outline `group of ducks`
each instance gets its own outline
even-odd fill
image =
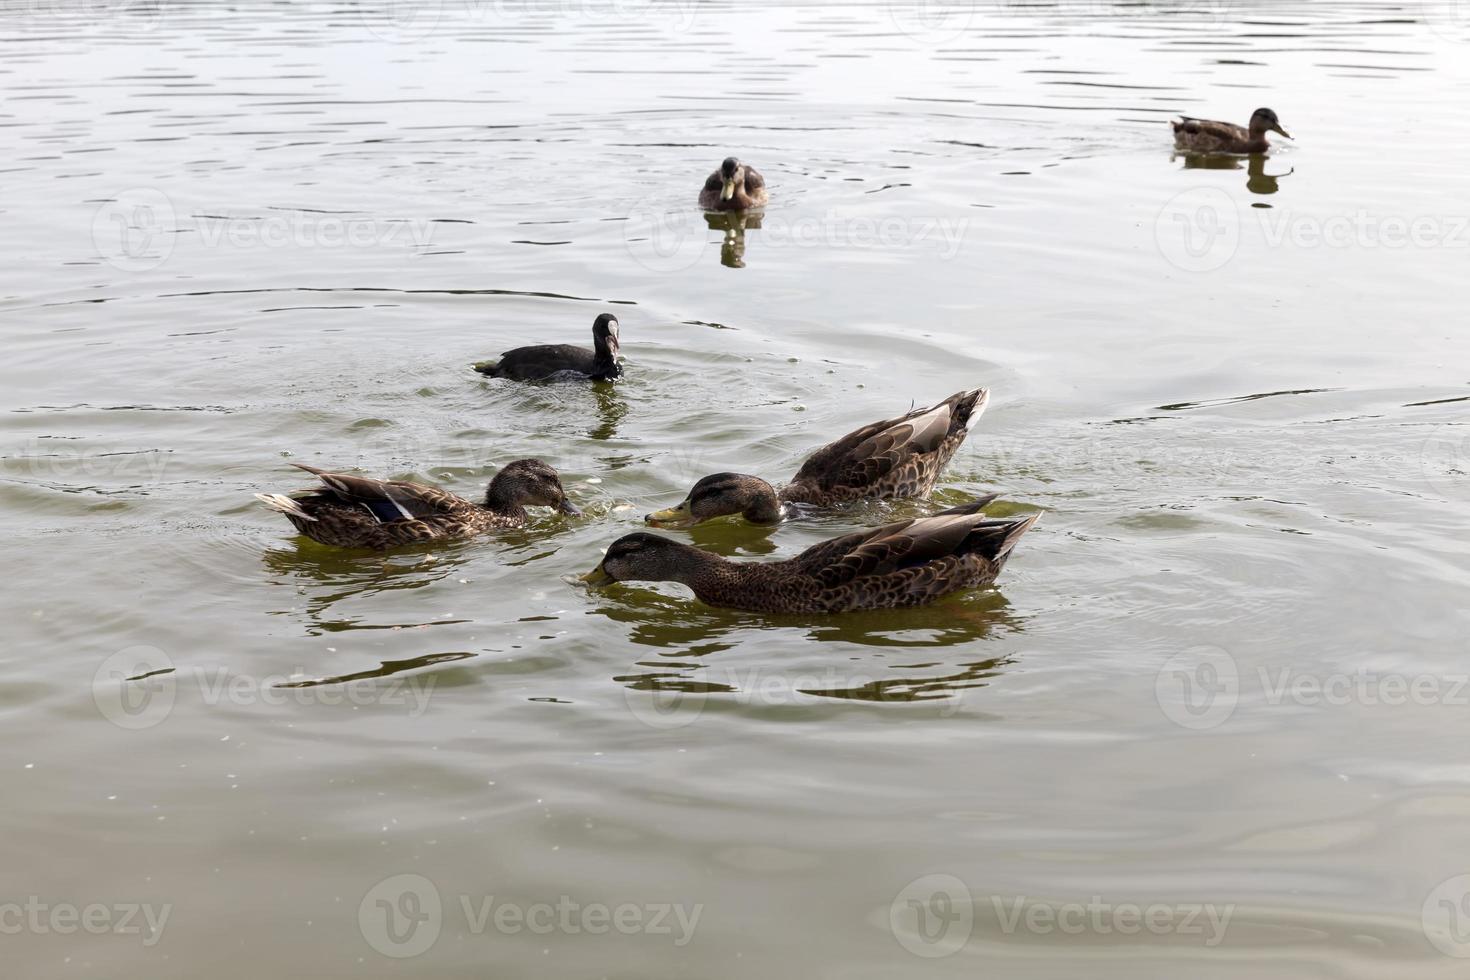
[[[902,521],[824,541],[785,561],[738,563],[667,537],[637,531],[617,539],[583,581],[595,587],[630,581],[670,581],[683,584],[708,605],[770,613],[824,613],[921,605],[955,592],[990,585],[1039,514],[992,520],[982,510],[998,496],[993,494],[931,516]],[[734,514],[753,524],[775,525],[795,512],[866,500],[925,498],[989,401],[985,388],[957,392],[940,403],[866,425],[815,451],[780,490],[756,476],[724,472],[698,480],[680,504],[644,517],[652,527],[683,529]],[[381,550],[417,543],[465,540],[490,530],[521,527],[527,522],[526,506],[546,506],[572,516],[580,515],[553,468],[538,459],[522,459],[506,464],[489,484],[481,503],[423,483],[371,479],[293,463],[319,479],[319,486],[289,494],[256,494],[257,498],[286,517],[301,534],[326,545]],[[594,320],[592,349],[569,345],[528,345],[474,366],[482,375],[514,381],[579,380],[610,383],[622,376],[618,319],[604,312]],[[1195,152],[1263,153],[1268,131],[1287,135],[1270,109],[1259,109],[1246,127],[1188,118],[1173,124],[1178,147]],[[742,211],[765,206],[769,196],[763,176],[732,156],[706,179],[698,204],[710,211]]]
[[[987,520],[982,509],[997,497],[993,494],[929,517],[902,521],[828,540],[782,562],[737,563],[667,537],[639,531],[617,539],[583,581],[594,587],[629,581],[671,581],[684,584],[708,605],[770,613],[821,613],[921,605],[948,594],[993,583],[1017,542],[1040,515]],[[797,512],[868,499],[925,497],[986,406],[989,392],[978,389],[958,392],[936,405],[867,425],[816,451],[780,490],[756,476],[725,472],[699,479],[679,505],[646,515],[646,523],[660,528],[687,528],[733,514],[755,524],[776,524]],[[503,466],[478,503],[429,484],[371,479],[293,463],[318,478],[320,486],[290,494],[256,494],[304,535],[326,545],[381,550],[408,544],[464,540],[490,530],[521,527],[527,522],[526,506],[548,506],[568,515],[579,515],[553,467],[537,459],[520,459]],[[497,365],[476,365],[482,373],[521,380],[607,375],[598,360],[615,341],[618,321],[605,313],[596,321],[597,350],[558,346],[527,347],[508,352]]]

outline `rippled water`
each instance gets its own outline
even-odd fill
[[[0,945],[11,976],[694,977],[1461,976],[1470,939],[1470,768],[1465,753],[1469,471],[1465,304],[1468,23],[1454,4],[1286,2],[799,5],[621,1],[214,5],[38,0],[1,7],[4,250],[0,494],[7,546]],[[723,522],[692,534],[706,548],[759,561],[879,520],[1002,490],[1001,512],[1046,509],[995,589],[922,610],[804,621],[709,610],[672,585],[586,592],[563,581],[701,475],[727,468],[786,478],[810,449],[860,424],[978,384],[994,389],[992,406],[928,503],[878,504],[765,532]],[[471,494],[504,462],[528,454],[555,464],[589,519],[556,518],[458,547],[362,558],[306,543],[250,495],[302,485],[289,459],[431,481]],[[596,312],[620,316],[629,373],[614,390],[486,382],[467,365],[528,340],[586,342]],[[1297,136],[1261,162],[1175,158],[1165,120],[1181,112],[1242,121],[1263,103]],[[701,178],[731,151],[765,171],[773,203],[760,221],[709,224],[692,206]]]

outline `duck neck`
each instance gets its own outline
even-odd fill
[[[760,524],[772,524],[779,523],[785,514],[781,499],[773,487],[766,481],[751,477],[751,493],[741,516],[750,522]]]
[[[487,489],[483,507],[489,511],[524,522],[527,518],[527,513],[517,497],[515,489],[502,481],[492,481]]]
[[[621,368],[618,364],[615,353],[607,342],[605,338],[599,337],[595,339],[594,350],[594,377],[608,379],[618,377],[621,373]]]

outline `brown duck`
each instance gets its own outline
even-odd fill
[[[522,527],[527,521],[526,505],[555,507],[564,514],[576,515],[581,512],[568,500],[556,470],[538,459],[522,459],[507,464],[489,484],[483,503],[476,503],[437,487],[410,482],[379,480],[331,472],[299,463],[291,464],[318,477],[323,486],[290,494],[255,494],[266,505],[286,516],[301,534],[326,545],[382,550],[406,544],[467,539],[492,529]]]
[[[662,527],[690,527],[724,515],[739,514],[752,523],[777,523],[787,514],[787,504],[827,507],[855,500],[924,497],[932,491],[935,481],[968,434],[968,427],[984,412],[989,398],[986,388],[958,392],[935,406],[917,409],[902,416],[869,424],[816,451],[779,492],[763,479],[740,473],[719,473],[697,481],[680,505],[646,515],[647,524]]]
[[[1172,123],[1177,148],[1188,152],[1205,153],[1250,154],[1266,153],[1270,145],[1266,137],[1267,132],[1275,132],[1287,138],[1292,138],[1281,126],[1275,112],[1267,107],[1254,111],[1247,128],[1230,123],[1185,117]]]
[[[1003,568],[1017,541],[1040,516],[989,520],[979,511],[993,496],[928,517],[899,522],[829,540],[784,561],[737,563],[668,538],[640,531],[615,540],[598,566],[581,579],[594,587],[625,581],[673,581],[688,586],[699,600],[709,605],[765,613],[828,613],[922,605],[959,591],[990,585]]]
[[[624,372],[618,361],[620,351],[618,319],[611,314],[603,313],[594,320],[592,349],[571,345],[540,345],[517,348],[504,353],[498,361],[483,361],[473,365],[476,371],[487,376],[519,381],[532,381],[552,379],[615,381]]]
[[[699,204],[705,211],[740,211],[763,207],[768,203],[768,193],[764,179],[760,173],[732,156],[725,159],[719,168],[708,177],[699,195]]]

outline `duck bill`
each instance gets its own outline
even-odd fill
[[[570,499],[564,497],[557,508],[559,513],[570,516],[583,516],[583,511],[570,501]]]
[[[1271,128],[1276,133],[1288,139],[1294,139],[1285,129],[1278,125]]]
[[[724,181],[721,193],[721,201],[727,201],[732,200],[735,194],[736,184],[735,180],[732,176]]]
[[[598,566],[591,571],[579,577],[580,581],[594,588],[606,586],[612,584],[616,581],[605,569],[603,563],[599,562]]]
[[[693,517],[689,503],[687,500],[674,507],[654,512],[645,516],[645,522],[650,525],[663,528],[686,528],[694,526],[697,522]]]

